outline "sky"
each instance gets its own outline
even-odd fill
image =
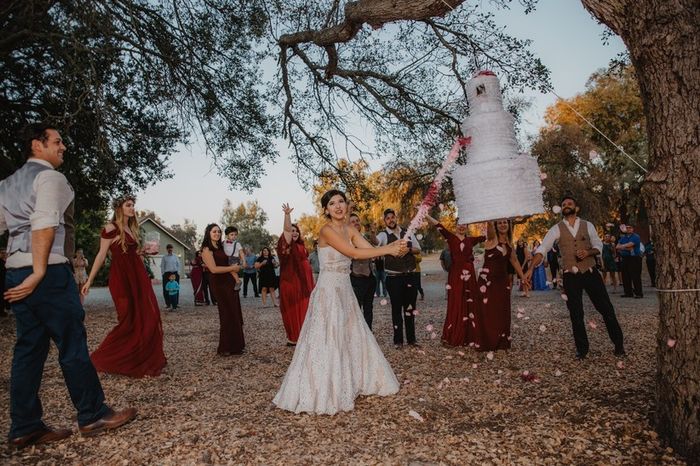
[[[185,218],[193,220],[201,234],[208,223],[219,221],[225,199],[230,199],[235,205],[256,199],[269,216],[267,227],[271,233],[280,234],[283,222],[282,203],[287,202],[294,207],[293,220],[305,213],[314,214],[312,194],[302,188],[294,173],[294,168],[287,155],[286,146],[283,142],[279,148],[281,155],[274,164],[268,164],[260,188],[249,194],[243,191],[230,190],[228,181],[218,176],[200,143],[184,147],[170,157],[169,168],[175,177],[157,183],[138,194],[137,209],[154,211],[168,225],[183,223]],[[602,38],[604,29],[583,7],[578,0],[540,0],[535,11],[526,16],[515,1],[512,9],[496,12],[497,23],[506,26],[506,32],[514,37],[533,40],[531,49],[550,71],[554,91],[563,98],[569,98],[583,91],[589,76],[598,69],[606,67],[610,61],[625,50],[624,43],[614,35],[604,44]],[[524,94],[532,100],[532,108],[523,115],[522,127],[526,136],[536,134],[539,127],[544,124],[543,116],[546,108],[555,102],[556,96],[532,91]],[[483,9],[491,9],[489,0],[480,0]]]

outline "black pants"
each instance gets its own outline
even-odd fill
[[[369,328],[372,329],[373,313],[373,302],[376,285],[376,279],[374,275],[370,274],[369,276],[365,277],[351,275],[351,281],[354,293],[358,300],[358,304],[363,311],[364,318]]]
[[[646,257],[646,261],[648,272],[650,277],[651,285],[652,287],[656,287],[656,264],[655,257],[653,256],[648,256]]]
[[[164,272],[162,276],[162,286],[164,299],[166,307],[169,307],[173,306],[171,298],[169,294],[166,289],[166,285],[169,280],[170,275],[175,274],[177,283],[181,283],[180,282],[179,272]],[[177,307],[177,302],[173,305]]]
[[[402,275],[391,275],[387,274],[386,283],[386,287],[390,297],[392,312],[392,319],[394,330],[394,344],[399,345],[404,343],[403,333],[404,323],[406,328],[406,339],[409,344],[416,343],[415,328],[415,318],[413,312],[416,308],[417,288],[414,284],[414,279],[410,273]]]
[[[555,288],[557,287],[557,280],[556,282],[557,275],[559,268],[559,266],[557,262],[550,262],[549,265],[552,278],[552,287]]]
[[[257,273],[243,273],[243,293],[244,297],[247,297],[248,291],[248,285],[249,281],[252,282],[253,289],[255,297],[258,297],[259,295],[257,283]]]
[[[422,287],[421,278],[421,272],[412,272],[414,286],[416,286],[417,291],[420,295],[422,300],[424,297],[424,291]]]
[[[168,295],[170,304],[173,310],[178,308],[179,300],[179,292],[177,293]]]
[[[643,294],[641,279],[642,267],[642,258],[638,256],[622,256],[623,282],[624,295],[629,296],[635,295],[641,297]]]
[[[217,305],[213,290],[210,286],[210,272],[204,272],[202,279],[202,288],[206,306],[207,305],[212,304]],[[211,295],[211,302],[210,299],[210,293]]]
[[[616,317],[615,312],[600,274],[596,269],[583,273],[563,273],[563,280],[564,291],[567,297],[567,307],[569,311],[577,353],[584,355],[588,353],[589,346],[584,319],[582,296],[584,289],[589,297],[593,305],[603,318],[608,334],[616,349],[623,349],[623,334]]]
[[[10,438],[21,437],[44,427],[42,416],[43,412],[39,394],[45,363],[52,339],[58,349],[58,359],[71,400],[78,413],[77,418],[79,425],[86,426],[110,412],[104,401],[104,394],[95,369],[89,357],[84,320],[85,313],[80,302],[77,286],[68,264],[48,265],[46,274],[35,290],[24,299],[11,305],[15,316],[17,337],[13,357],[10,384],[10,415],[11,419]],[[32,267],[7,270],[6,281],[8,288],[18,286],[32,271]]]

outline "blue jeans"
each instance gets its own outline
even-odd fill
[[[104,402],[104,394],[95,369],[89,357],[85,328],[83,322],[85,313],[80,302],[77,286],[68,264],[48,265],[46,275],[31,295],[19,302],[12,303],[12,310],[15,316],[17,337],[12,363],[10,387],[10,407],[11,425],[9,437],[14,438],[28,434],[44,427],[42,420],[43,409],[38,395],[50,341],[54,341],[58,349],[58,359],[71,400],[78,412],[78,424],[82,426],[96,421],[108,413],[109,409]],[[18,269],[8,269],[6,277],[7,289],[19,285],[32,271],[31,266]]]
[[[376,270],[376,294],[379,296],[386,297],[388,293],[386,285],[386,274],[385,270]]]

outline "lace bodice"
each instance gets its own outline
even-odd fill
[[[319,255],[319,269],[321,273],[326,272],[331,272],[349,274],[350,272],[351,259],[330,246],[318,247]]]

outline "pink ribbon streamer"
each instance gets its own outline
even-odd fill
[[[459,155],[460,150],[471,143],[471,137],[459,137],[454,143],[448,155],[437,174],[418,209],[418,211],[410,223],[405,237],[408,239],[421,225],[429,211],[436,203],[442,183],[448,172],[457,159]]]

